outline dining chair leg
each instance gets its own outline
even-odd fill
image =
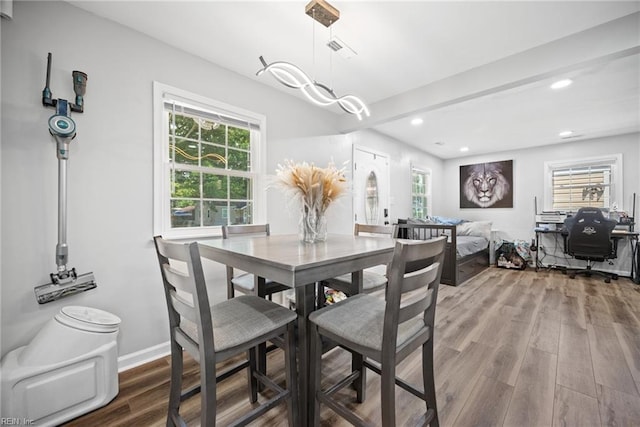
[[[381,376],[381,401],[382,425],[386,427],[395,427],[396,423],[395,418],[395,378],[396,370],[395,361],[384,360],[383,362]]]
[[[183,350],[172,338],[171,343],[171,370],[170,389],[168,410],[167,423],[167,427],[172,427],[177,425],[181,396],[183,365]]]
[[[249,366],[247,370],[248,380],[248,384],[250,392],[249,399],[251,403],[255,403],[258,398],[258,389],[259,385],[257,379],[254,374],[256,372],[258,364],[257,347],[253,347],[247,351],[247,357],[249,362]]]
[[[321,391],[321,383],[322,343],[320,335],[315,326],[312,326],[310,332],[311,347],[310,352],[313,359],[311,362],[310,372],[308,397],[311,402],[309,402],[309,411],[311,412],[309,415],[309,425],[316,427],[320,427],[320,402],[316,395]]]
[[[366,369],[364,365],[364,357],[360,354],[353,352],[352,355],[352,372],[359,372],[358,378],[354,381],[353,386],[356,391],[356,398],[358,403],[364,403],[366,396]]]
[[[422,360],[423,380],[423,384],[427,410],[427,413],[432,410],[433,414],[433,419],[429,422],[430,427],[439,427],[439,423],[437,407],[435,384],[433,357],[433,339],[431,339],[422,345]]]
[[[258,345],[257,360],[257,371],[263,374],[266,374],[267,360],[267,347],[266,343],[261,343]],[[264,277],[254,276],[254,291],[257,296],[261,298],[266,299],[267,297],[266,292],[266,282]],[[258,391],[261,392],[266,388],[262,383],[258,383]]]
[[[201,389],[201,425],[203,425],[214,427],[216,423],[216,370],[215,363],[208,364],[206,363],[200,365]]]
[[[286,381],[286,385],[290,392],[290,399],[287,400],[287,407],[289,426],[296,426],[300,425],[298,407],[298,397],[297,386],[298,388],[297,373],[296,353],[295,344],[295,327],[294,323],[290,323],[287,327],[287,334],[284,346],[285,358]]]

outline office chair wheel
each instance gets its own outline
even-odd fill
[[[576,275],[572,273],[573,274],[571,274],[568,276],[572,279],[575,279]]]
[[[618,280],[618,277],[620,277],[616,274],[612,274],[612,279],[614,280]]]
[[[605,278],[604,282],[606,283],[610,283],[611,281],[611,279],[609,278]]]

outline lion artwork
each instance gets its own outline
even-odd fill
[[[469,203],[463,203],[461,197],[461,207],[478,207],[485,208],[493,206],[496,207],[512,207],[512,200],[506,200],[502,203],[497,203],[506,198],[512,198],[510,190],[511,186],[509,182],[505,177],[503,173],[503,162],[495,162],[465,166],[466,170],[467,176],[462,185],[462,193]]]

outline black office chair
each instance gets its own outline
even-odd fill
[[[612,232],[618,222],[605,218],[601,210],[597,208],[580,208],[575,216],[567,218],[564,222],[564,226],[568,234],[566,242],[566,252],[576,259],[587,261],[586,269],[567,269],[566,273],[573,279],[577,273],[589,276],[596,274],[604,277],[606,283],[610,283],[611,279],[617,280],[618,276],[615,274],[592,269],[592,262],[603,262],[617,257],[617,245],[611,240]]]

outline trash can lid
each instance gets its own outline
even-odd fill
[[[77,306],[66,306],[61,309],[62,314],[71,318],[79,321],[96,325],[109,326],[117,326],[121,323],[121,319],[117,316],[111,313],[98,309],[89,307]]]

